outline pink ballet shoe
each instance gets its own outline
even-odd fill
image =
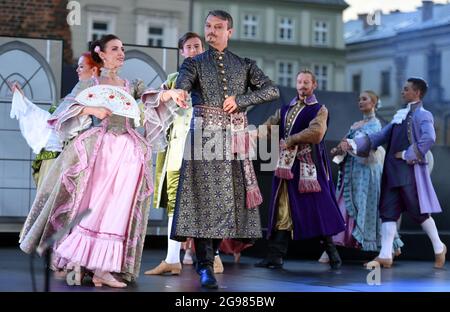
[[[92,282],[94,283],[95,287],[101,287],[104,285],[108,286],[112,288],[123,288],[127,287],[127,284],[116,280],[111,276],[111,279],[105,279],[104,277],[100,277],[96,275],[93,276]]]
[[[54,278],[58,280],[65,280],[67,277],[67,272],[64,270],[59,270],[54,272]]]

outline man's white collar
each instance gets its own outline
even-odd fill
[[[415,101],[417,102],[412,102],[408,103],[406,108],[401,109],[397,111],[392,120],[391,123],[396,124],[400,124],[405,120],[413,105],[420,103],[420,101]]]

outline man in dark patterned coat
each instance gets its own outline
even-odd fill
[[[189,237],[194,237],[197,260],[197,271],[200,275],[201,286],[208,288],[218,288],[217,282],[213,273],[214,251],[222,238],[253,239],[262,237],[258,206],[262,200],[251,161],[248,156],[248,136],[244,135],[247,124],[245,112],[248,106],[274,100],[279,97],[279,90],[252,60],[239,57],[226,48],[233,29],[233,19],[226,11],[210,11],[205,22],[205,37],[210,47],[207,51],[193,58],[186,59],[180,69],[175,88],[191,92],[192,104],[194,109],[190,133],[187,138],[185,152],[181,170],[171,235],[173,239],[182,241]],[[213,148],[208,148],[212,140],[216,142]],[[243,159],[237,159],[236,155],[244,155]],[[231,131],[231,141],[228,135]]]

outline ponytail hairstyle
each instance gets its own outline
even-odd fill
[[[99,55],[100,50],[101,51],[105,52],[106,45],[109,41],[117,39],[117,40],[121,40],[118,37],[112,34],[109,34],[96,41],[91,42],[89,50],[91,53],[93,60],[97,63],[102,64],[103,62]]]

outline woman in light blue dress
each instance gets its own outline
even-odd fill
[[[343,153],[339,145],[330,152],[336,157],[332,160],[339,164],[339,171],[336,195],[341,212],[346,222],[346,230],[333,237],[335,244],[346,247],[360,249],[364,251],[378,251],[381,244],[381,221],[379,217],[378,205],[380,196],[380,184],[383,166],[384,150],[381,146],[378,150],[372,152],[368,158],[364,158],[348,153]],[[381,124],[375,114],[375,110],[379,100],[377,95],[372,91],[365,91],[360,94],[358,105],[365,118],[353,124],[344,139],[352,139],[363,134],[367,135],[381,131]],[[394,241],[394,249],[398,255],[403,244],[398,235]],[[327,258],[323,255],[319,261],[327,263]]]

